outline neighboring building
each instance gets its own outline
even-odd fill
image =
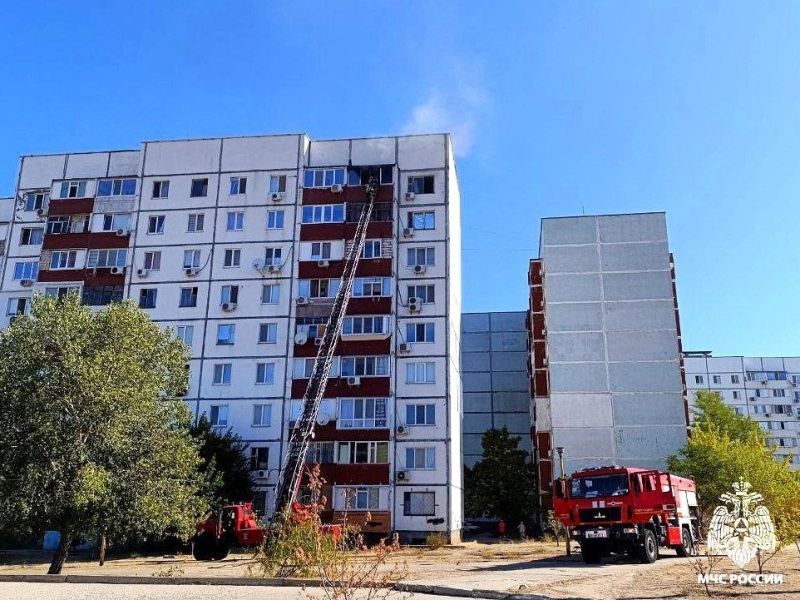
[[[767,433],[769,442],[777,447],[778,457],[791,456],[793,467],[800,468],[800,456],[797,451],[800,438],[800,357],[745,357],[739,356],[713,357],[710,352],[684,352],[687,385],[691,402],[698,390],[709,390],[720,394],[724,402],[733,408],[737,414],[756,420]]]
[[[13,219],[15,206],[13,198],[0,198],[0,256],[3,256],[8,245],[7,241],[11,220]],[[0,271],[0,278],[2,275]]]
[[[666,458],[685,444],[687,433],[687,411],[681,365],[681,345],[673,266],[668,246],[665,213],[651,213],[542,219],[540,241],[540,258],[530,263],[531,388],[535,403],[535,450],[543,492],[553,477],[561,475],[555,448],[562,447],[566,474],[580,468],[613,464],[649,468],[665,468]]]
[[[97,307],[131,297],[163,327],[169,327],[192,348],[191,375],[185,401],[197,417],[204,414],[219,428],[231,427],[250,445],[252,466],[266,507],[270,506],[290,422],[298,413],[319,338],[342,274],[344,252],[354,235],[369,175],[380,177],[378,199],[354,290],[310,458],[321,463],[335,511],[344,509],[342,492],[352,492],[355,511],[371,511],[373,532],[399,531],[404,538],[422,539],[427,531],[442,531],[457,539],[462,525],[461,395],[459,365],[461,302],[460,196],[449,135],[311,141],[305,134],[272,136],[145,142],[139,150],[22,157],[17,189],[18,209],[10,230],[0,297],[8,318],[27,312],[34,292],[57,296],[77,289],[86,304]]]
[[[512,435],[521,437],[520,448],[531,453],[531,403],[527,370],[528,359],[526,317],[526,312],[496,312],[492,313],[466,313],[462,315],[461,346],[463,401],[464,410],[463,429],[464,463],[470,467],[481,458],[483,433],[489,429],[506,427]]]

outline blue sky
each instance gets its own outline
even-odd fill
[[[676,264],[685,349],[712,349],[715,354],[800,355],[800,271],[797,266],[800,216],[800,2],[538,2],[373,1],[189,2],[18,2],[5,6],[0,37],[0,195],[13,193],[19,154],[135,148],[142,140],[298,132],[321,138],[446,131],[453,132],[463,199],[464,307],[466,311],[525,310],[527,261],[537,253],[540,217],[665,210]]]

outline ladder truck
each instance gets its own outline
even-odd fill
[[[290,432],[287,450],[283,458],[279,474],[273,511],[273,523],[291,514],[298,522],[309,518],[311,510],[297,501],[304,470],[307,452],[314,437],[314,428],[328,381],[338,340],[340,336],[348,304],[352,295],[356,272],[363,250],[378,191],[378,179],[372,176],[366,186],[366,199],[358,221],[354,241],[345,258],[339,289],[335,297],[328,322],[303,399],[303,410]],[[264,533],[257,523],[250,503],[227,505],[219,514],[198,524],[193,546],[193,555],[198,560],[219,560],[226,557],[231,546],[258,546],[264,541]],[[334,525],[328,528],[332,536],[341,537],[341,528]],[[270,535],[276,535],[277,529]]]

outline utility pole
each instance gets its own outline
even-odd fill
[[[563,456],[564,451],[564,447],[556,447],[555,449],[559,457],[560,471],[560,480],[565,481],[564,457]],[[569,526],[566,526],[566,555],[571,557],[571,534]]]

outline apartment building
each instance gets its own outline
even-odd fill
[[[665,468],[667,456],[679,450],[687,438],[687,412],[682,367],[680,331],[672,258],[668,246],[665,213],[640,214],[546,218],[541,223],[540,258],[531,261],[529,273],[530,388],[534,402],[534,447],[543,493],[548,482],[560,475],[558,448],[562,449],[565,473],[582,468],[615,464],[648,468]],[[550,496],[542,496],[542,508],[547,508]]]
[[[128,297],[191,347],[190,384],[184,399],[196,417],[206,415],[216,427],[232,428],[250,445],[251,463],[260,493],[258,503],[269,510],[291,422],[297,417],[312,365],[343,270],[343,260],[365,199],[365,182],[374,175],[380,182],[378,197],[309,459],[321,463],[331,511],[372,514],[368,531],[417,538],[436,530],[457,538],[462,525],[460,343],[460,196],[449,135],[439,135],[312,141],[306,134],[144,142],[138,150],[22,157],[0,291],[0,306],[6,306],[5,321],[28,312],[32,293],[59,296],[77,290],[85,304],[97,308]]]
[[[718,392],[726,404],[732,407],[737,414],[749,417],[757,422],[767,434],[769,443],[777,448],[776,454],[781,458],[791,457],[793,468],[800,468],[800,456],[797,451],[800,440],[800,357],[752,357],[736,356],[714,357],[711,352],[684,352],[687,388],[692,402],[698,389]]]

